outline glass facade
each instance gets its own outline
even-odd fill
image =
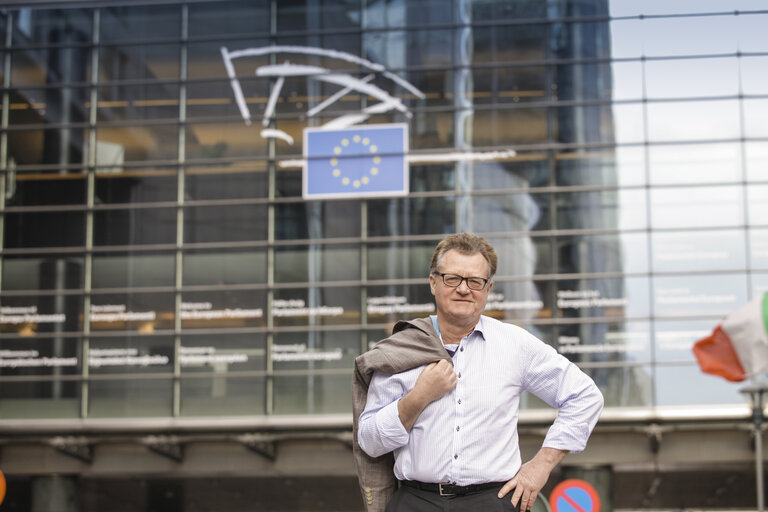
[[[736,386],[700,373],[690,348],[729,312],[768,288],[768,38],[768,14],[758,2],[688,3],[682,13],[668,5],[606,1],[511,2],[499,0],[405,1],[238,1],[105,4],[86,8],[9,8],[0,12],[2,103],[0,130],[0,417],[69,419],[350,414],[352,359],[388,333],[396,320],[435,312],[426,279],[432,250],[444,235],[462,230],[483,234],[496,248],[501,259],[486,314],[528,328],[595,378],[611,411],[744,404]],[[305,198],[302,193],[304,129],[335,125],[404,123],[408,128],[408,191],[401,197]],[[526,409],[542,407],[530,397]]]

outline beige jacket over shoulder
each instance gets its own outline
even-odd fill
[[[383,512],[396,488],[396,483],[393,471],[394,459],[392,452],[376,458],[368,456],[358,444],[358,420],[365,407],[369,384],[375,371],[394,374],[442,359],[452,362],[432,324],[431,319],[427,317],[408,321],[401,321],[395,324],[392,335],[374,345],[372,349],[356,358],[353,385],[353,454],[364,503],[368,512]]]

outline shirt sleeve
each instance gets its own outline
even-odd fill
[[[577,453],[583,451],[603,409],[604,398],[593,380],[576,366],[548,345],[536,339],[536,343],[529,344],[529,355],[531,359],[525,379],[525,388],[558,410],[558,415],[546,435],[543,446]]]
[[[375,372],[370,384],[365,408],[359,419],[358,428],[358,442],[360,446],[369,456],[376,457],[390,452],[407,444],[409,435],[399,418],[398,403],[405,393],[404,387],[396,375],[392,375]]]

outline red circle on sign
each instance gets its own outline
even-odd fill
[[[6,493],[6,480],[1,470],[0,472],[0,505],[3,501]]]
[[[592,485],[583,480],[575,479],[569,479],[561,482],[555,487],[550,496],[549,501],[550,506],[553,512],[566,512],[564,510],[580,512],[600,512],[600,500],[597,492]],[[579,497],[583,498],[584,494],[591,503],[587,504],[579,501]],[[566,507],[560,507],[561,503],[567,505]]]

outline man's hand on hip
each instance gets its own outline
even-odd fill
[[[531,510],[540,491],[546,483],[552,470],[564,457],[569,452],[550,448],[542,448],[533,459],[522,465],[517,474],[501,488],[497,497],[502,498],[514,489],[510,502],[516,506],[519,502],[521,511]]]

